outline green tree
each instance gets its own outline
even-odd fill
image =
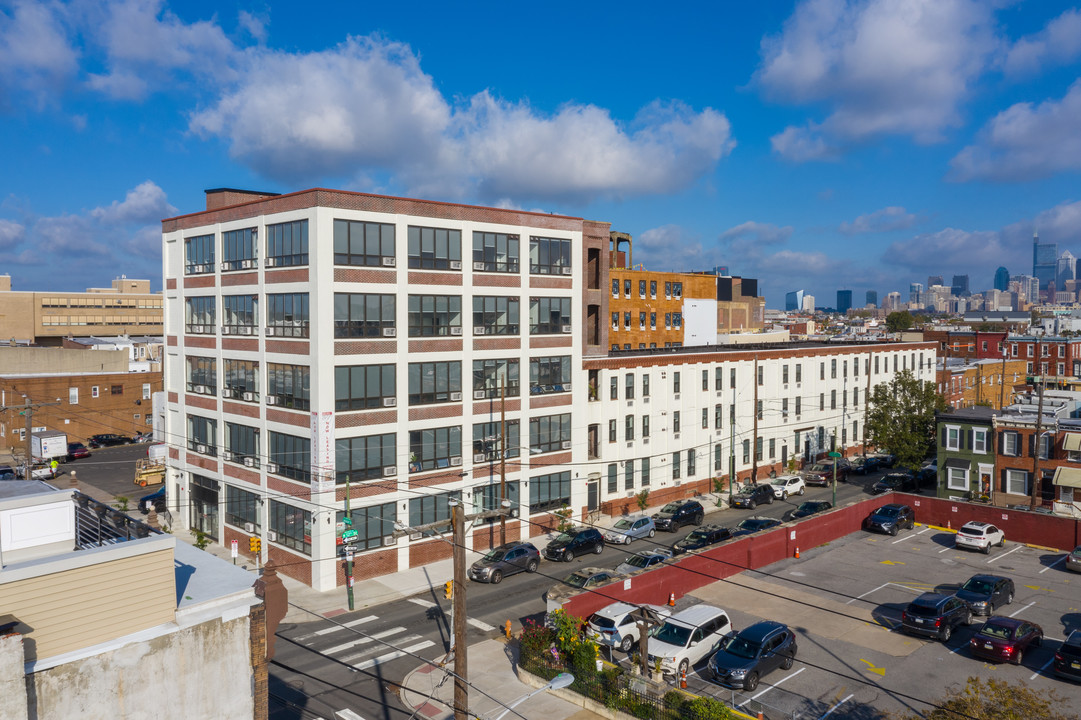
[[[947,407],[945,401],[936,391],[933,382],[917,380],[910,370],[904,370],[896,375],[889,383],[876,385],[868,403],[866,424],[868,437],[871,443],[896,455],[900,465],[916,469],[935,446],[935,413],[945,411]]]
[[[917,714],[912,713],[899,716],[899,720],[1031,720],[1037,718],[1044,720],[1068,720],[1077,715],[1069,715],[1059,712],[1061,708],[1068,708],[1069,704],[1053,692],[1037,691],[1022,685],[1012,685],[1004,681],[990,679],[985,682],[978,677],[970,677],[963,688],[948,691],[946,698],[938,703],[934,709]]]
[[[907,310],[890,312],[885,321],[888,332],[901,332],[909,329],[913,326],[915,321],[913,315]]]

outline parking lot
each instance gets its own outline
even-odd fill
[[[728,610],[737,631],[763,618],[785,622],[798,632],[799,653],[791,671],[777,670],[765,677],[753,694],[730,690],[702,680],[695,671],[688,679],[690,691],[722,698],[750,711],[762,710],[768,718],[833,718],[886,719],[891,712],[924,711],[950,688],[960,688],[970,676],[1003,680],[1045,693],[1054,689],[1070,708],[1081,707],[1081,685],[1056,679],[1050,669],[1054,649],[1072,629],[1081,629],[1081,576],[1063,569],[1064,554],[1008,542],[987,555],[954,549],[952,532],[919,525],[894,537],[860,532],[793,558],[698,589],[687,600],[706,602]],[[1027,653],[1021,666],[993,664],[969,656],[968,641],[980,628],[982,619],[958,628],[948,643],[927,640],[897,631],[905,605],[924,591],[951,593],[974,574],[995,574],[1013,578],[1016,588],[1015,600],[995,613],[1037,622],[1047,636],[1043,645]]]

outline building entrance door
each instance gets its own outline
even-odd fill
[[[191,510],[190,525],[192,529],[204,532],[213,540],[218,540],[218,525],[219,483],[213,479],[198,475],[193,475],[191,483]]]
[[[593,512],[599,509],[599,481],[594,480],[587,483],[587,512]]]

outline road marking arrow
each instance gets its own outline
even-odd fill
[[[1035,585],[1025,585],[1024,587],[1037,591],[1054,592],[1052,589],[1045,588]]]
[[[865,663],[869,666],[867,670],[868,672],[872,672],[884,677],[885,673],[885,668],[875,667],[872,662],[866,660],[861,658],[860,660]]]
[[[892,565],[904,565],[907,563],[900,561],[882,560],[884,561],[880,561],[881,564]]]

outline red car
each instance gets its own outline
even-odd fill
[[[72,460],[86,458],[91,456],[89,449],[82,443],[74,442],[76,443],[69,443],[67,447],[67,459]]]
[[[1043,636],[1042,628],[1034,623],[1015,618],[1005,617],[991,617],[970,641],[970,649],[974,657],[995,661],[1005,661],[1021,665],[1024,653],[1031,647],[1039,646],[1042,642]]]

